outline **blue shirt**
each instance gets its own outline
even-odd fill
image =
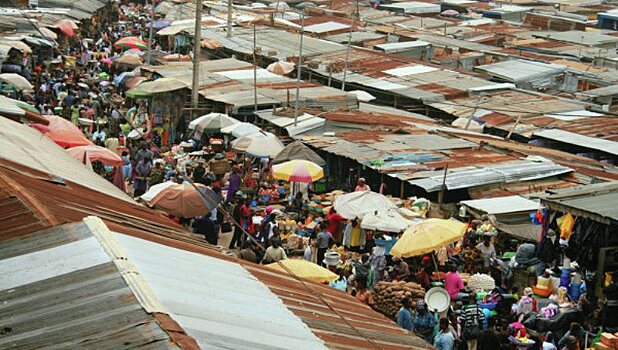
[[[449,332],[446,333],[440,332],[435,338],[433,346],[438,350],[453,350],[454,348],[454,339],[453,335]]]
[[[413,322],[414,331],[419,335],[423,337],[426,341],[431,342],[433,335],[433,330],[436,324],[436,321],[434,315],[428,311],[423,317],[417,312],[414,317]]]
[[[401,307],[397,314],[397,322],[399,326],[409,331],[413,331],[412,324],[412,318],[410,310],[406,308],[402,307]]]

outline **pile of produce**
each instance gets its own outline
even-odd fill
[[[267,197],[271,200],[277,200],[279,197],[279,191],[275,188],[261,188],[258,193],[259,196]]]
[[[492,291],[495,287],[495,283],[494,279],[490,276],[485,274],[480,274],[478,273],[471,276],[468,282],[467,287],[471,290],[477,293],[482,292],[487,292]]]
[[[412,302],[412,306],[414,309],[417,299],[423,299],[425,295],[425,290],[418,283],[401,281],[399,282],[390,282],[380,281],[373,289],[373,297],[374,303],[372,306],[374,310],[378,311],[391,319],[395,319],[397,311],[401,308],[401,301],[404,296],[410,297]]]

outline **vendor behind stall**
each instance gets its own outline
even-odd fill
[[[488,233],[483,235],[483,242],[478,244],[476,247],[481,253],[483,257],[483,270],[487,271],[491,263],[491,259],[496,258],[496,251],[494,246],[491,242],[492,235]]]

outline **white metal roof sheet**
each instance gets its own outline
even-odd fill
[[[332,21],[321,23],[307,26],[303,30],[309,33],[325,33],[350,28],[350,25]]]
[[[422,65],[417,65],[413,66],[405,67],[390,69],[382,72],[394,76],[400,77],[418,74],[434,72],[439,70],[438,68]]]
[[[534,136],[538,136],[574,145],[597,150],[616,155],[618,155],[618,142],[597,138],[582,135],[557,129],[551,129],[549,130],[544,130],[532,133]]]
[[[204,349],[224,348],[247,349],[326,349],[324,343],[312,333],[308,326],[289,310],[280,299],[243,267],[236,263],[170,247],[122,234],[115,234],[114,238],[120,243],[129,258],[136,266],[144,279],[172,317]]]
[[[520,196],[514,195],[515,196],[510,196],[491,198],[487,198],[475,200],[468,200],[460,202],[468,207],[485,212],[488,214],[501,214],[528,211],[535,211],[539,206],[538,201],[534,201]]]
[[[111,261],[109,257],[99,244],[96,238],[89,237],[84,239],[47,249],[38,250],[30,253],[9,258],[0,261],[0,271],[2,271],[0,289],[4,290],[44,280],[76,271],[88,268]]]

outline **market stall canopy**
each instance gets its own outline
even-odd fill
[[[347,219],[362,218],[364,215],[380,211],[391,209],[396,209],[396,205],[385,196],[375,192],[369,191],[358,191],[336,196],[334,200],[334,207],[338,213]]]
[[[168,181],[161,183],[150,186],[147,192],[143,194],[140,198],[147,203],[149,203],[164,190],[168,188],[168,187],[172,187],[177,185],[177,183],[169,181]]]
[[[459,221],[452,219],[448,220],[431,218],[420,222],[408,228],[390,251],[391,255],[399,257],[410,257],[417,256],[433,252],[459,240],[465,232],[467,225]]]
[[[125,54],[127,55],[123,55],[113,61],[117,64],[120,64],[132,66],[138,66],[143,64],[143,62],[139,55],[135,54]]]
[[[266,132],[260,130],[260,131],[252,134],[246,135],[232,142],[232,148],[256,157],[275,157],[284,147],[283,143],[274,134]]]
[[[275,179],[293,182],[297,182],[308,183],[316,181],[322,178],[324,174],[322,167],[308,160],[292,160],[287,162],[275,165],[272,168],[272,174]]]
[[[281,75],[285,75],[291,73],[294,69],[295,65],[293,63],[289,62],[282,61],[278,61],[271,64],[266,67],[268,68],[266,68],[269,72]]]
[[[9,46],[10,47],[19,51],[30,54],[32,53],[32,49],[25,43],[17,40],[0,40],[0,44]]]
[[[139,89],[141,91],[146,94],[153,95],[155,94],[169,92],[185,88],[187,88],[186,84],[176,79],[172,78],[162,78],[152,81],[147,81],[140,84],[135,89]],[[127,94],[133,90],[133,89],[130,89]]]
[[[258,132],[262,129],[250,123],[242,122],[229,126],[225,127],[221,129],[221,133],[230,134],[235,137],[239,138],[244,136]]]
[[[44,27],[39,27],[38,29],[43,36],[50,39],[54,40],[58,39],[58,35],[54,32],[48,28]]]
[[[150,23],[149,22],[147,26],[149,29],[151,25],[154,30],[159,30],[170,26],[172,24],[168,21],[154,21]]]
[[[74,158],[81,162],[87,164],[86,161],[93,162],[97,161],[101,162],[104,166],[122,166],[123,164],[122,158],[117,154],[106,148],[92,144],[89,145],[74,147],[67,149],[67,152]]]
[[[241,123],[236,119],[232,118],[225,114],[219,113],[210,113],[192,120],[189,124],[189,130],[195,130],[201,134],[206,130],[214,130],[219,131],[223,128]]]
[[[325,283],[337,280],[339,276],[331,271],[312,262],[302,259],[285,259],[278,262],[265,265],[265,267],[303,278],[318,283]]]
[[[30,82],[24,77],[18,74],[12,73],[2,73],[0,76],[0,81],[11,85],[15,87],[18,91],[29,90],[34,89]]]
[[[301,142],[296,141],[289,144],[274,158],[273,163],[277,164],[292,160],[307,160],[312,162],[320,166],[324,166],[326,164],[325,160],[310,148]]]
[[[141,39],[137,37],[128,37],[122,38],[117,41],[114,43],[114,47],[118,49],[131,49],[135,48],[144,50],[147,49],[147,44]]]
[[[149,193],[152,189],[145,193],[142,199],[149,199],[146,203],[150,206],[168,213],[175,216],[188,218],[206,215],[212,211],[223,199],[207,186],[200,184],[195,184],[196,188],[191,184],[180,184],[174,183],[162,189],[156,188],[157,193],[153,195]]]
[[[361,228],[371,230],[387,232],[399,233],[404,231],[418,220],[415,221],[409,220],[402,216],[397,209],[391,209],[387,210],[383,210],[376,213],[370,213],[363,216],[361,223]]]
[[[25,112],[24,108],[19,105],[20,101],[19,101],[0,95],[0,114],[6,114],[11,115],[24,116]]]

